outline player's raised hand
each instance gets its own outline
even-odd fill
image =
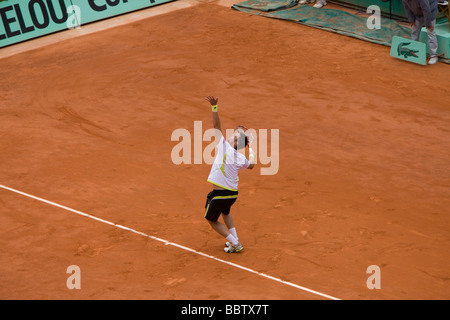
[[[215,96],[209,96],[205,99],[212,105],[210,106],[214,106],[218,104],[218,100],[220,99],[213,97]]]

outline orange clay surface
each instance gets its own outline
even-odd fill
[[[450,299],[450,102],[448,82],[450,66],[442,63],[425,67],[390,58],[389,48],[289,22],[254,16],[229,9],[232,2],[199,1],[195,6],[0,59],[0,184],[91,214],[92,215],[342,299]],[[324,299],[318,296],[163,243],[0,189],[0,299]],[[193,133],[194,121],[203,121],[203,131],[211,127],[211,110],[205,96],[218,95],[222,128],[232,128],[239,124],[258,129],[279,129],[279,172],[272,176],[262,176],[259,167],[240,173],[239,197],[232,211],[245,251],[232,255],[222,252],[224,241],[203,219],[206,195],[213,187],[206,181],[210,168],[206,163],[173,165],[171,133],[181,127]],[[68,290],[66,267],[77,264],[81,270],[81,290]],[[381,290],[369,290],[366,285],[368,266],[377,264],[381,271]]]

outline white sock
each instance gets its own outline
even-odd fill
[[[235,237],[230,233],[231,234],[227,236],[226,239],[232,243],[233,245],[237,245],[239,243]]]
[[[236,228],[233,228],[229,229],[230,232],[236,239],[238,242],[238,237],[236,232]]]

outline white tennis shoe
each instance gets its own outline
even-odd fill
[[[438,62],[438,57],[433,57],[429,59],[428,64],[431,65],[432,65]]]
[[[235,246],[230,243],[231,242],[226,242],[226,247],[224,249],[225,252],[228,253],[237,253],[242,251],[243,249],[243,247],[241,243],[240,242],[236,245]]]
[[[317,8],[321,8],[327,4],[327,2],[322,0],[323,1],[319,0],[317,2],[313,7]]]

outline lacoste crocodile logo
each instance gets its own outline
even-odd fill
[[[420,58],[415,54],[420,51],[418,50],[413,50],[409,48],[407,48],[405,47],[411,44],[411,42],[401,42],[398,46],[397,50],[398,56],[404,56],[404,58],[411,57]]]

